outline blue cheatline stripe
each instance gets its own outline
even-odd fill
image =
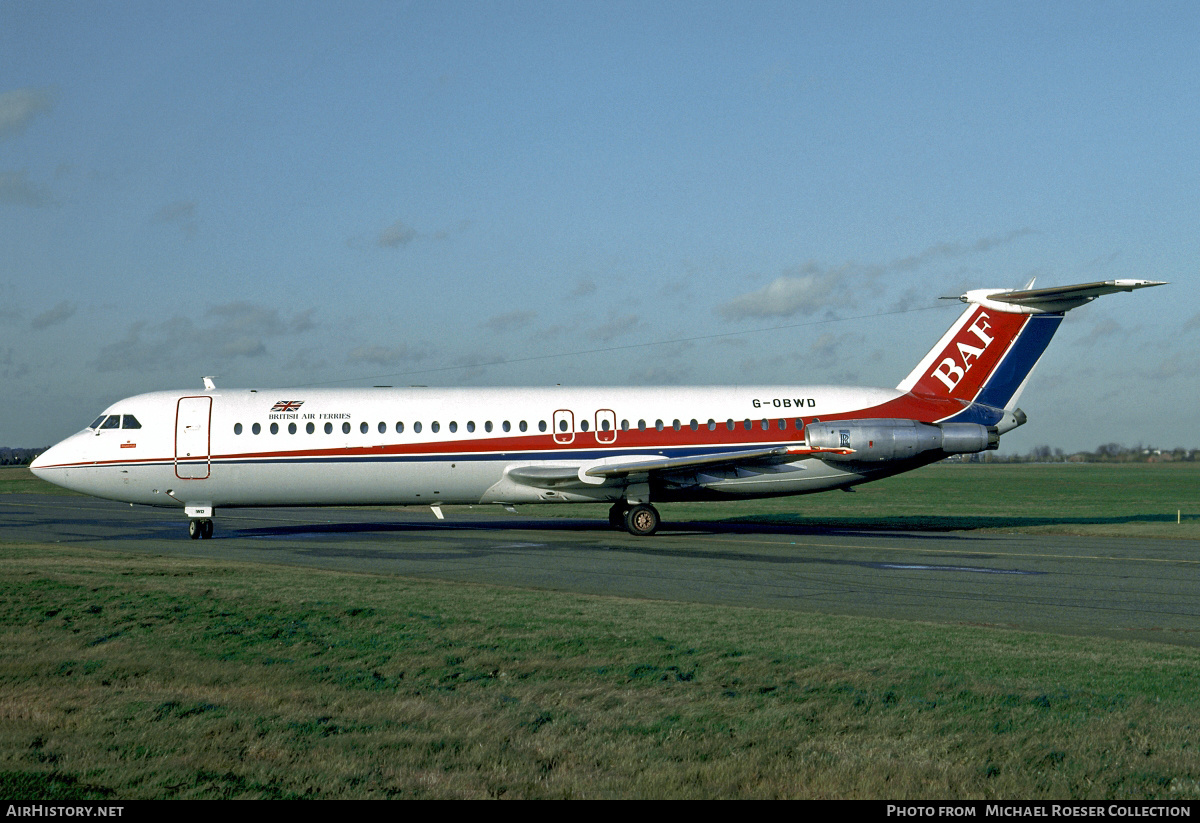
[[[1032,315],[1010,350],[989,378],[974,402],[1002,410],[1007,405],[1046,349],[1063,318],[1063,313]]]
[[[575,449],[560,451],[459,452],[430,454],[350,455],[320,455],[256,457],[241,458],[236,456],[213,458],[213,463],[222,465],[245,464],[362,463],[394,463],[465,462],[541,462],[560,461],[565,462],[593,460],[608,457],[625,457],[638,456],[670,458],[700,456],[731,451],[730,444],[707,447],[649,447],[621,450]],[[738,444],[745,448],[771,448],[796,445],[796,440],[753,444]]]

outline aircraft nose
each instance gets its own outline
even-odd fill
[[[70,449],[65,445],[66,440],[48,448],[31,462],[29,467],[33,474],[42,479],[54,482],[52,467],[71,462],[69,453]]]
[[[45,467],[51,464],[51,453],[56,447],[50,447],[35,458],[29,465],[31,472],[40,478],[45,479]]]

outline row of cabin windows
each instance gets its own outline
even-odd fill
[[[740,422],[743,429],[749,431],[757,427],[764,431],[772,429],[772,420],[764,418],[758,421],[746,419]],[[715,432],[719,424],[710,418],[705,425],[693,418],[686,426],[693,432],[703,427]],[[774,424],[781,432],[789,428],[789,419],[779,418]],[[569,421],[561,418],[558,422],[559,432],[569,432]],[[657,431],[663,431],[668,427],[662,419],[657,419],[652,427]],[[727,431],[734,431],[739,423],[729,418],[724,424]],[[685,425],[677,418],[669,426],[675,431],[681,431]],[[372,430],[370,424],[363,422],[358,425],[360,433],[367,434]],[[804,429],[804,420],[797,417],[792,424],[798,432]],[[380,421],[376,427],[379,434],[387,434],[388,424]],[[341,426],[342,434],[351,434],[352,424],[344,421]],[[309,434],[315,434],[316,424],[308,421],[305,425],[305,431]],[[466,432],[473,433],[477,430],[475,421],[469,421],[465,425]],[[335,428],[330,421],[323,425],[324,434],[332,434]],[[609,432],[611,423],[607,419],[600,421],[600,430]],[[580,430],[586,432],[590,429],[590,423],[586,418],[580,421]],[[509,432],[513,429],[510,421],[503,421],[500,425],[503,432]],[[642,418],[637,424],[637,430],[643,432],[650,428]],[[296,434],[298,430],[297,424],[293,422],[286,425],[289,434]],[[528,432],[528,423],[522,420],[516,425],[520,432]],[[412,424],[412,432],[420,434],[423,429],[421,421]],[[253,423],[250,431],[256,435],[263,431],[260,423]],[[395,422],[395,433],[402,434],[405,430],[405,423]],[[631,429],[630,420],[621,420],[620,430],[627,431]],[[458,423],[452,420],[447,427],[452,434],[458,432]],[[280,425],[274,422],[268,427],[271,434],[279,433]],[[430,422],[430,430],[435,433],[440,432],[440,422]],[[538,422],[538,430],[544,433],[549,429],[545,420]],[[243,425],[239,422],[234,425],[235,436],[243,434]],[[483,427],[485,432],[493,432],[493,421],[486,421]]]

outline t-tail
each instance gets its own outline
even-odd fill
[[[958,298],[969,307],[908,376],[896,387],[919,403],[939,409],[937,422],[973,422],[1000,428],[1001,433],[1025,421],[1015,406],[1028,380],[1067,311],[1087,303],[1105,294],[1160,285],[1165,281],[1124,279],[1033,290],[1032,283],[1020,290],[972,289]]]

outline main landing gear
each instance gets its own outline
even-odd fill
[[[190,519],[188,525],[188,533],[190,538],[194,540],[199,539],[211,539],[213,535],[214,527],[212,519]]]
[[[624,530],[635,536],[649,536],[656,532],[660,524],[660,515],[654,506],[644,503],[632,505],[622,502],[612,506],[609,513],[609,522],[611,526]]]

